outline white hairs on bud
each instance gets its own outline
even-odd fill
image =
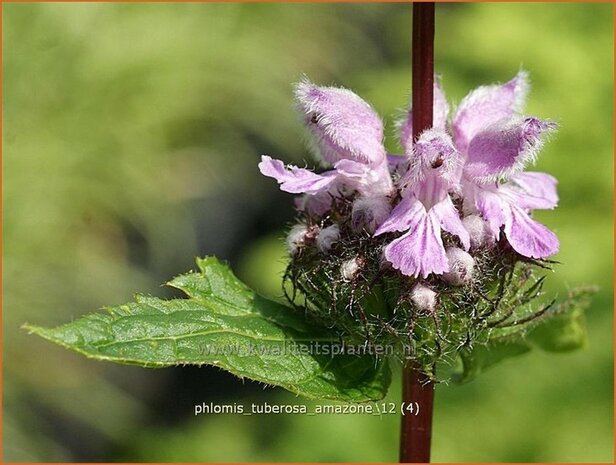
[[[364,229],[372,235],[376,230],[388,217],[391,211],[391,207],[386,197],[364,197],[356,200],[353,205],[352,214],[352,226],[355,231],[360,231]]]
[[[471,255],[459,248],[455,247],[451,247],[446,250],[446,254],[449,265],[449,271],[445,273],[441,276],[442,280],[449,284],[456,286],[462,286],[471,282],[473,278],[475,261]]]
[[[462,220],[463,225],[469,234],[471,248],[475,249],[486,246],[492,246],[494,243],[494,238],[486,221],[484,221],[479,215],[473,214],[465,217]]]
[[[413,288],[411,292],[411,301],[419,310],[428,312],[433,313],[436,307],[437,299],[437,294],[433,290],[426,286],[418,282]]]
[[[316,243],[317,247],[321,252],[325,253],[329,252],[335,242],[336,243],[340,238],[340,230],[338,225],[335,224],[322,229],[319,233],[316,239]]]
[[[341,273],[344,280],[348,282],[353,280],[353,279],[359,271],[360,267],[360,263],[357,258],[353,258],[342,263],[341,268]]]
[[[306,244],[306,236],[310,229],[308,225],[301,223],[292,227],[287,236],[286,241],[287,248],[290,254],[293,256],[297,254],[300,248],[304,247]]]

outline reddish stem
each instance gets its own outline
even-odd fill
[[[423,374],[415,363],[407,362],[403,368],[403,379],[402,400],[405,413],[402,417],[400,447],[400,463],[428,463],[430,459],[433,402],[434,394],[434,384]],[[412,81],[413,139],[416,140],[421,133],[432,126],[433,114],[434,56],[434,2],[413,3],[412,68]],[[408,408],[412,405],[413,409]]]
[[[420,133],[432,126],[433,112],[434,59],[434,3],[413,3],[412,55],[412,86],[413,136],[415,140]]]
[[[419,369],[413,362],[408,362],[403,369],[403,384],[402,393],[403,407],[406,415],[402,415],[400,449],[400,463],[430,463],[430,458],[432,423],[432,416],[434,392],[434,384]]]

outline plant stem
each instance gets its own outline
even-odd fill
[[[417,364],[409,360],[403,367],[402,401],[405,412],[401,420],[400,463],[428,463],[430,459],[434,389],[434,383],[421,372]],[[433,114],[434,56],[434,3],[413,3],[412,62],[412,107],[413,139],[416,140],[421,133],[432,126]],[[413,406],[412,413],[408,407]]]
[[[434,3],[413,3],[412,55],[412,84],[413,136],[415,140],[420,133],[432,126],[433,114],[434,57]]]
[[[434,384],[419,369],[414,362],[410,361],[403,367],[403,378],[402,397],[405,414],[401,418],[400,463],[428,463],[430,459],[432,424],[432,416],[434,392]],[[412,410],[408,408],[412,405]]]

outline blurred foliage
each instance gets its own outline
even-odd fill
[[[8,461],[209,461],[395,461],[399,418],[392,416],[192,416],[192,404],[204,402],[298,402],[283,392],[235,380],[213,369],[147,370],[92,362],[26,335],[19,327],[25,321],[50,327],[102,306],[126,302],[134,291],[164,293],[156,287],[168,277],[192,268],[194,255],[215,254],[230,261],[241,277],[265,294],[279,296],[284,252],[280,237],[292,215],[291,198],[257,173],[256,164],[261,152],[302,163],[306,154],[301,125],[293,110],[290,85],[304,73],[320,84],[336,83],[353,88],[385,116],[389,135],[393,134],[393,118],[408,99],[410,80],[409,4],[38,4],[3,5],[3,241],[4,459]],[[449,97],[457,102],[476,85],[509,79],[521,66],[530,71],[533,83],[528,112],[560,121],[561,130],[544,151],[537,167],[559,177],[561,204],[557,210],[537,215],[561,236],[560,266],[549,278],[552,292],[564,294],[569,285],[597,283],[601,290],[588,313],[589,345],[583,352],[559,355],[537,352],[510,360],[463,387],[438,386],[433,453],[435,461],[612,461],[612,379],[613,8],[611,4],[487,3],[437,5],[436,63]],[[400,393],[393,388],[388,397],[396,401]]]

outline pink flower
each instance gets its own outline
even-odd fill
[[[397,231],[406,233],[385,246],[385,258],[405,275],[425,277],[431,273],[442,274],[450,271],[441,235],[443,230],[459,238],[461,245],[468,251],[471,240],[452,201],[452,195],[463,200],[465,214],[480,214],[487,224],[490,237],[486,244],[498,240],[502,226],[506,238],[516,252],[526,257],[543,258],[558,252],[558,239],[550,230],[530,217],[532,209],[555,208],[558,199],[555,178],[543,173],[522,172],[525,166],[534,160],[542,145],[544,135],[555,129],[556,125],[533,117],[519,116],[529,86],[526,72],[520,72],[515,78],[505,84],[479,87],[467,95],[460,104],[451,122],[452,136],[446,133],[449,108],[439,82],[435,79],[434,100],[434,128],[424,132],[416,143],[412,144],[412,115],[410,111],[400,127],[401,138],[407,157],[408,170],[402,179],[401,188],[402,200],[394,208],[390,217],[380,226],[375,235]]]
[[[293,166],[286,166],[280,161],[264,155],[259,166],[261,173],[277,180],[281,186],[281,190],[291,193],[308,195],[298,205],[299,209],[308,208],[312,214],[322,215],[327,212],[331,203],[331,197],[341,196],[350,191],[357,191],[362,198],[384,197],[392,193],[393,187],[383,141],[383,124],[373,108],[354,93],[346,89],[330,87],[319,87],[304,79],[296,87],[295,92],[298,108],[304,117],[305,123],[312,136],[311,140],[313,148],[322,162],[329,166],[333,165],[333,169],[320,174]]]
[[[470,247],[469,236],[452,201],[449,192],[458,189],[463,158],[455,148],[451,139],[443,130],[431,129],[423,133],[415,144],[409,146],[407,138],[406,150],[409,160],[409,167],[401,182],[401,191],[402,199],[394,208],[391,215],[376,231],[376,236],[389,232],[406,232],[401,236],[393,241],[385,247],[385,257],[401,274],[426,277],[431,273],[441,274],[450,270],[441,235],[443,230],[457,236],[466,249]]]
[[[557,205],[556,179],[545,173],[523,171],[527,165],[534,162],[546,136],[556,128],[557,124],[521,114],[529,86],[526,72],[521,71],[513,80],[501,85],[482,86],[472,91],[463,99],[449,122],[450,109],[438,78],[434,88],[434,124],[414,142],[411,110],[399,126],[400,140],[406,156],[388,155],[383,145],[383,124],[371,106],[349,90],[331,87],[319,87],[305,80],[296,85],[296,100],[311,136],[313,148],[322,163],[332,168],[319,174],[296,166],[285,166],[283,162],[264,155],[259,166],[262,173],[277,180],[283,191],[302,195],[296,202],[296,207],[310,216],[323,217],[331,210],[333,198],[349,198],[353,203],[350,215],[334,220],[351,223],[338,231],[368,232],[377,237],[387,233],[403,233],[384,246],[384,258],[404,275],[426,278],[430,274],[444,275],[454,273],[443,240],[443,233],[450,233],[460,244],[459,255],[466,257],[469,250],[493,247],[503,233],[506,240],[519,255],[531,258],[544,258],[558,252],[558,239],[549,229],[531,218],[533,209],[551,209]],[[395,173],[396,186],[390,173]],[[392,206],[392,201],[399,198],[398,203]]]
[[[521,71],[514,79],[503,85],[481,87],[473,91],[463,99],[453,119],[452,125],[456,145],[466,158],[462,178],[464,204],[467,212],[480,214],[486,221],[494,239],[499,239],[501,226],[507,240],[514,250],[521,255],[532,258],[544,258],[557,253],[559,246],[558,238],[548,228],[532,219],[529,215],[533,209],[552,209],[557,205],[556,178],[544,173],[522,171],[529,163],[534,162],[547,134],[555,130],[557,124],[532,117],[525,117],[520,115],[529,85],[527,73]]]

